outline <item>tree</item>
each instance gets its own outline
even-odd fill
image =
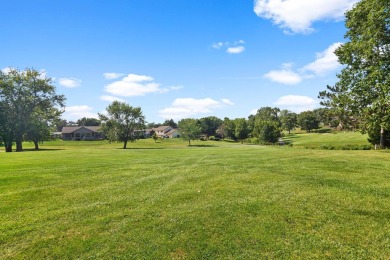
[[[212,136],[216,134],[216,131],[218,128],[223,122],[222,120],[214,116],[208,116],[210,117],[206,117],[199,119],[199,123],[202,129],[202,134],[204,134],[208,136]]]
[[[271,121],[266,121],[262,126],[262,127],[258,136],[258,140],[265,143],[270,143],[274,144],[278,141],[281,136],[280,128],[273,122]]]
[[[39,142],[44,140],[48,140],[50,137],[52,124],[55,128],[55,124],[59,119],[62,112],[57,109],[52,107],[51,111],[47,111],[45,112],[38,110],[35,111],[31,118],[31,120],[26,131],[26,135],[25,136],[28,141],[33,141],[35,147],[35,151],[39,149]]]
[[[284,110],[280,111],[280,119],[282,127],[285,130],[290,134],[291,130],[295,129],[295,128],[297,125],[297,114],[287,110]]]
[[[155,142],[156,143],[158,139],[157,133],[155,131],[152,136],[152,137]]]
[[[390,101],[389,103],[390,94],[390,8],[388,0],[362,0],[356,4],[351,10],[346,13],[346,23],[347,31],[345,38],[349,41],[339,47],[335,52],[338,57],[339,62],[345,66],[337,76],[339,80],[334,86],[327,86],[327,91],[320,92],[320,96],[324,101],[321,103],[326,106],[346,111],[349,114],[357,114],[361,116],[362,129],[379,129],[380,141],[380,146],[385,148],[385,131],[390,130]]]
[[[99,126],[100,124],[100,120],[95,118],[88,118],[84,117],[82,118],[77,121],[77,125],[80,126]]]
[[[278,141],[278,139],[281,135],[281,130],[282,124],[279,117],[280,109],[275,107],[276,108],[267,107],[263,107],[259,109],[254,117],[253,136],[257,137],[260,142],[270,143],[274,143]]]
[[[245,118],[238,118],[234,120],[235,129],[234,132],[235,138],[241,141],[242,144],[243,142],[243,140],[247,138],[248,138],[248,134],[249,134],[247,122]]]
[[[195,119],[187,118],[189,119],[184,119],[180,120],[178,124],[181,136],[182,139],[189,142],[189,147],[191,144],[191,140],[195,140],[198,139],[201,133],[201,128],[198,123],[199,122]]]
[[[124,143],[123,149],[126,149],[128,141],[133,142],[137,139],[138,135],[136,134],[145,127],[145,118],[142,112],[140,107],[133,107],[126,103],[117,101],[116,100],[106,108],[107,115],[99,114],[99,118],[101,122],[101,128],[106,137],[111,141],[119,141]]]
[[[176,123],[173,119],[169,119],[171,120],[165,120],[165,122],[161,125],[169,126],[173,128],[177,128],[178,127]]]
[[[6,139],[8,146],[11,139],[16,142],[16,151],[23,151],[22,147],[23,137],[33,119],[33,115],[37,110],[42,111],[39,113],[49,113],[50,110],[55,107],[64,107],[65,96],[61,95],[57,95],[56,90],[52,83],[51,79],[44,76],[42,72],[39,72],[33,69],[27,69],[23,71],[10,68],[7,73],[0,72],[0,101],[2,109],[1,121],[0,122],[2,131],[3,139]],[[9,150],[6,148],[7,151],[13,151]]]
[[[305,112],[301,112],[298,116],[298,125],[302,128],[300,129],[305,130],[310,133],[312,129],[318,129],[319,127],[319,123],[320,123],[316,115],[313,111],[303,111]]]

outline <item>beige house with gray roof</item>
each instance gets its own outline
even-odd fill
[[[61,134],[61,139],[64,140],[100,140],[104,139],[104,135],[103,134],[100,130],[100,126],[76,126],[74,127],[63,127]]]

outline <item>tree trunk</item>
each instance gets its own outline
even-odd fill
[[[123,149],[126,149],[127,147],[127,141],[124,141],[124,144]]]
[[[12,152],[12,142],[6,142],[4,143],[5,147],[5,151],[8,152]]]
[[[380,148],[383,149],[385,148],[385,143],[384,130],[383,126],[381,126],[380,135]]]
[[[38,140],[35,140],[33,141],[35,146],[35,150],[39,150]]]
[[[189,141],[189,146],[191,146],[190,141],[191,140],[187,140]]]

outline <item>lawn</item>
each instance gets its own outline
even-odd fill
[[[359,132],[335,132],[331,133],[310,133],[288,134],[285,135],[284,140],[289,143],[292,143],[294,147],[318,148],[322,145],[330,145],[336,147],[356,145],[362,146],[365,145],[369,145],[368,139],[368,134],[362,134]]]
[[[105,142],[53,142],[42,144],[42,151],[17,153],[0,153],[0,259],[25,258],[40,258],[65,259],[83,258],[184,259],[221,259],[297,258],[390,259],[390,153],[386,151],[356,151],[297,149],[289,147],[269,147],[223,142],[195,142],[191,148],[179,140],[168,140],[156,143],[151,140],[141,140],[123,151],[120,144],[109,144]]]

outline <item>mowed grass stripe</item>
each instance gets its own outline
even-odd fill
[[[389,256],[389,230],[390,194],[388,153],[375,151],[328,151],[226,144],[197,147],[189,147],[177,142],[153,150],[154,144],[140,142],[132,145],[135,149],[119,150],[117,144],[86,146],[46,146],[63,150],[7,154],[1,153],[0,194],[1,225],[0,240],[0,258],[107,258],[118,256],[125,258],[169,259],[174,258],[292,258],[336,257],[347,258],[385,258]],[[12,164],[17,157],[17,165]]]

